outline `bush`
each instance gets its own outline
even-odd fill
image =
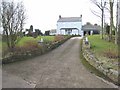
[[[37,50],[42,47],[40,45],[39,46],[37,42],[35,42],[27,41],[24,46],[16,46],[14,49],[14,53],[24,53],[24,52]]]
[[[115,30],[113,30],[112,33],[112,35],[115,35]]]
[[[54,37],[54,41],[59,41],[64,39],[64,36],[60,35],[58,35]]]
[[[42,47],[40,44],[39,46],[37,42],[33,42],[29,41],[27,43],[26,42],[24,46],[16,46],[13,50],[13,52],[9,52],[9,54],[5,59],[5,56],[2,60],[2,62],[3,64],[17,61],[26,59],[31,58],[35,56],[40,55],[43,53]]]
[[[109,50],[111,51],[106,51],[104,52],[104,56],[111,59],[111,58],[116,59],[118,59],[119,58],[118,53],[119,52],[116,52],[112,50],[113,51]]]
[[[39,46],[38,42],[33,41],[35,42],[28,41],[22,46],[17,45],[14,49],[14,52],[10,54],[10,56],[6,58],[3,58],[2,60],[2,64],[13,62],[21,60],[23,60],[31,58],[45,53],[52,50],[62,44],[67,40],[70,38],[71,38],[71,36],[67,36],[65,39],[64,36],[59,36],[61,35],[55,37],[56,40],[54,42],[44,43],[40,43],[40,44]]]

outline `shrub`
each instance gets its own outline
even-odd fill
[[[54,37],[54,41],[59,41],[64,39],[64,36],[60,35],[58,35]]]
[[[40,44],[39,46],[37,42],[28,41],[23,45],[25,46],[16,46],[14,49],[14,53],[22,53],[31,52],[37,50],[41,48]]]
[[[109,50],[111,51],[106,51],[104,52],[104,56],[110,58],[115,58],[115,59],[119,58],[118,53],[119,52],[116,52],[112,50],[113,51]]]
[[[57,47],[63,43],[70,38],[70,36],[65,38],[63,37],[65,36],[59,36],[61,35],[54,37],[56,38],[54,42],[45,43],[41,43],[41,45],[37,44],[39,43],[33,40],[34,41],[28,41],[25,43],[23,44],[25,45],[19,46],[21,45],[16,45],[16,46],[13,51],[15,51],[11,53],[9,57],[5,58],[2,59],[2,64],[4,64],[17,61],[23,60],[37,56],[45,53],[52,50],[53,49]],[[55,42],[56,41],[58,42]]]

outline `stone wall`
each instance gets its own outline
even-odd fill
[[[83,52],[83,55],[86,60],[87,61],[88,61],[90,65],[91,65],[101,72],[105,75],[107,76],[116,83],[118,83],[118,71],[115,70],[106,65],[97,58],[96,57],[92,51],[90,49],[90,43],[87,45],[85,45],[85,41],[83,40],[82,48]]]
[[[67,37],[62,40],[61,40],[54,42],[46,44],[38,43],[43,47],[39,48],[35,49],[35,50],[23,52],[18,53],[14,53],[10,55],[7,57],[0,59],[0,65],[2,63],[3,64],[12,63],[13,62],[20,61],[33,58],[37,56],[39,56],[48,52],[54,49],[62,44],[72,37],[73,36],[69,36]]]

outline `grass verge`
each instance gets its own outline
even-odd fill
[[[33,40],[35,39],[31,37],[27,37],[27,40],[25,36],[25,39],[24,37],[22,41],[23,42],[18,44],[21,46],[22,45],[24,46],[20,47],[19,47],[19,46],[14,48],[15,49],[14,52],[10,53],[8,56],[3,58],[2,60],[2,64],[12,63],[13,62],[20,61],[36,57],[41,55],[47,53],[56,48],[62,44],[66,41],[72,37],[70,36],[65,38],[61,40],[60,40],[57,42],[50,43],[48,44],[38,45],[38,43]],[[25,44],[24,42],[23,44],[24,40],[26,42],[26,46]],[[28,42],[29,41],[31,42]]]
[[[82,63],[88,71],[96,75],[97,76],[98,76],[104,79],[117,85],[118,85],[118,84],[105,75],[94,67],[95,66],[90,65],[88,61],[84,58],[82,48],[82,38],[80,41],[80,58]]]
[[[91,35],[93,36],[88,36],[88,39],[90,43],[92,48],[91,49],[96,55],[100,56],[104,56],[108,58],[110,58],[110,56],[113,57],[117,57],[118,53],[118,46],[113,43],[114,42],[109,42],[104,40],[100,38],[100,35]]]

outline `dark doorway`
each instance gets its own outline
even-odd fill
[[[90,35],[90,31],[88,31],[88,35]]]
[[[86,31],[84,31],[83,35],[84,34],[85,37]]]
[[[84,33],[84,37],[86,34],[90,35],[90,31],[84,31],[83,35]]]

